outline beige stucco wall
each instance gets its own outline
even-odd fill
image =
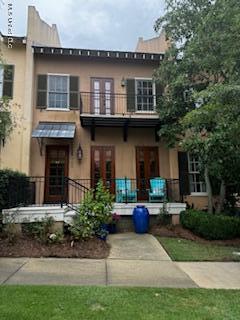
[[[24,45],[17,45],[12,48],[8,49],[7,45],[2,42],[0,44],[1,51],[5,64],[11,64],[15,66],[14,71],[13,98],[10,102],[11,106],[11,110],[14,121],[14,129],[10,136],[6,141],[5,146],[1,148],[0,153],[0,168],[9,168],[22,171],[24,166],[23,163],[22,150],[24,142],[23,136],[23,132],[25,129],[23,118],[24,92],[25,88],[24,79],[25,68],[26,64],[25,55],[26,50]]]
[[[123,128],[96,128],[95,141],[91,141],[90,132],[89,128],[82,128],[80,124],[80,116],[79,111],[49,111],[36,109],[36,82],[37,74],[43,74],[52,73],[76,75],[80,77],[80,84],[79,91],[90,92],[90,77],[108,77],[114,79],[115,93],[126,93],[126,88],[121,86],[122,77],[127,78],[142,77],[151,78],[154,69],[158,65],[120,62],[93,61],[71,58],[37,57],[35,67],[35,98],[33,104],[34,115],[33,120],[33,126],[36,127],[39,121],[74,122],[78,125],[73,145],[73,156],[70,152],[69,172],[69,176],[73,178],[90,178],[91,152],[91,146],[115,146],[115,171],[116,177],[122,177],[127,176],[131,178],[136,178],[136,156],[135,154],[137,146],[158,146],[159,150],[159,163],[160,173],[163,177],[170,178],[168,150],[160,143],[155,142],[155,135],[154,128],[150,129],[129,128],[128,139],[127,143],[123,141]],[[45,171],[45,146],[42,158],[40,155],[39,146],[36,139],[32,139],[31,150],[31,175],[44,175]],[[83,152],[83,159],[79,162],[76,157],[76,152],[80,142]],[[44,145],[49,144],[67,143],[69,142],[59,141],[55,140],[46,140]]]
[[[14,82],[12,106],[13,106],[13,113],[16,125],[9,139],[7,139],[6,144],[0,151],[0,168],[8,168],[29,174],[30,172],[30,148],[32,125],[32,109],[34,69],[34,62],[33,58],[32,45],[37,43],[44,45],[60,46],[60,42],[56,25],[50,26],[40,19],[39,14],[34,7],[30,6],[28,12],[28,19],[27,34],[25,44],[19,45],[13,43],[13,48],[8,49],[4,42],[1,42],[1,48],[3,59],[6,64],[12,64],[15,66],[14,75]]]
[[[159,36],[151,39],[148,39],[144,40],[141,36],[138,40],[138,42],[135,51],[138,52],[160,53],[165,53],[169,47],[170,46],[170,42],[166,40],[165,32],[161,32]]]
[[[184,201],[185,201],[191,206],[193,205],[195,209],[206,209],[208,205],[208,201],[207,196],[202,196],[191,195],[184,197]]]
[[[76,75],[80,77],[79,91],[90,92],[90,81],[91,77],[109,77],[114,79],[115,92],[126,94],[126,88],[121,87],[121,82],[122,78],[127,78],[142,77],[151,78],[155,65],[116,62],[92,61],[74,58],[37,56],[36,60],[35,69],[35,85],[33,107],[33,128],[41,121],[75,122],[77,127],[76,134],[73,143],[73,152],[69,154],[69,177],[77,179],[89,179],[91,176],[91,146],[115,146],[115,177],[123,177],[136,178],[136,146],[157,146],[159,153],[159,167],[160,175],[165,178],[169,178],[178,179],[179,175],[178,170],[178,149],[169,149],[161,142],[155,142],[155,136],[154,129],[133,128],[129,128],[128,137],[128,141],[124,143],[122,128],[96,128],[95,137],[95,141],[91,141],[90,128],[82,128],[80,124],[80,116],[79,111],[49,111],[36,109],[36,79],[38,74],[54,73]],[[69,141],[50,139],[44,141],[43,153],[41,157],[39,146],[36,139],[32,139],[31,144],[31,175],[36,176],[44,176],[45,172],[45,155],[46,145],[53,144],[69,144]],[[206,203],[206,197],[200,197],[190,196],[183,199],[191,204],[194,203],[195,207],[204,207]],[[76,154],[79,142],[83,150],[83,158],[81,161],[77,160]]]

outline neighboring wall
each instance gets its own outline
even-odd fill
[[[16,120],[16,126],[13,132],[0,152],[0,169],[8,168],[20,171],[29,174],[30,166],[30,145],[32,125],[32,90],[34,66],[32,47],[32,45],[37,43],[43,45],[61,46],[56,25],[50,26],[41,20],[38,13],[34,7],[30,6],[28,9],[28,20],[26,44],[22,45],[13,45],[13,48],[9,48],[1,41],[1,49],[5,64],[15,64],[13,96],[13,100],[11,101],[13,113]]]
[[[159,36],[151,39],[143,40],[143,38],[141,37],[139,38],[135,51],[138,52],[161,53],[165,53],[165,52],[169,47],[170,44],[168,40],[167,42],[165,35],[165,32],[161,32]]]
[[[17,170],[23,171],[24,166],[23,161],[23,153],[22,155],[24,141],[23,140],[23,133],[25,129],[25,126],[23,118],[23,109],[25,98],[25,88],[24,77],[26,66],[26,47],[24,44],[20,45],[13,44],[13,48],[8,50],[7,44],[4,43],[2,38],[0,45],[2,54],[4,58],[4,63],[14,65],[14,71],[13,94],[13,100],[11,100],[11,110],[15,124],[15,127],[11,135],[5,142],[4,148],[1,143],[0,152],[0,168],[9,168]]]

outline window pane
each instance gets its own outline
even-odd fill
[[[206,192],[206,186],[200,173],[200,166],[199,157],[189,154],[188,157],[189,176],[190,187],[190,191],[193,192]]]
[[[67,105],[68,95],[66,94],[50,93],[49,94],[49,107],[52,108],[66,108],[69,106]]]
[[[137,103],[136,107],[137,111],[146,111],[146,112],[155,110],[154,109],[153,100],[152,80],[137,80]]]
[[[50,75],[49,78],[49,91],[53,92],[66,93],[68,92],[68,77],[66,76],[58,76]]]
[[[48,75],[49,91],[49,106],[47,107],[54,108],[68,108],[68,76],[60,76],[50,75],[49,77]]]

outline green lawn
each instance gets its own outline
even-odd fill
[[[173,260],[176,261],[240,261],[240,255],[234,255],[233,252],[240,252],[240,248],[229,246],[218,245],[210,244],[204,244],[193,241],[177,238],[157,237],[160,242]]]
[[[208,320],[213,319],[240,319],[239,291],[229,290],[179,289],[126,288],[100,287],[59,287],[47,286],[43,287],[35,286],[2,286],[0,289],[0,319],[3,320],[68,320],[85,320],[90,319],[103,320],[133,320],[137,319],[150,320],[162,319],[167,320],[175,319],[187,320],[204,319]]]

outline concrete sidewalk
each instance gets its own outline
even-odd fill
[[[131,233],[110,236],[109,241],[112,247],[109,258],[100,260],[91,259],[70,259],[42,258],[38,259],[20,258],[0,258],[0,285],[19,285],[23,284],[44,285],[92,285],[115,286],[129,286],[187,288],[194,288],[198,287],[207,288],[213,288],[240,289],[240,263],[203,263],[178,263],[171,261],[169,257],[162,247],[155,238],[150,235],[138,235]]]

